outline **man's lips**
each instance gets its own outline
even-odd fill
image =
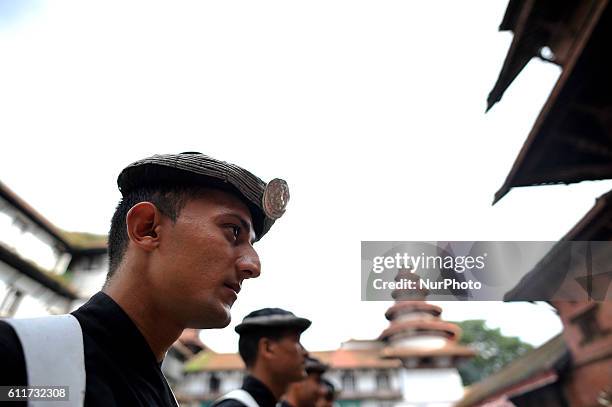
[[[234,291],[237,296],[240,291],[241,289],[241,287],[240,283],[234,282],[227,282],[223,285],[226,287]]]

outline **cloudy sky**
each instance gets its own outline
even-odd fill
[[[247,167],[263,179],[285,178],[291,186],[291,200],[287,213],[257,246],[263,263],[262,277],[247,282],[234,309],[232,327],[249,311],[264,306],[281,306],[312,319],[313,326],[303,337],[309,349],[332,349],[348,338],[374,338],[387,326],[383,314],[389,303],[360,301],[360,242],[364,240],[556,240],[564,235],[612,184],[606,181],[513,190],[496,206],[490,206],[495,191],[500,187],[559,74],[558,67],[533,60],[492,111],[484,115],[486,96],[496,80],[512,35],[496,31],[508,1],[319,1],[203,2],[73,1],[51,2],[0,0],[0,136],[0,179],[61,229],[105,233],[119,195],[115,181],[120,170],[132,161],[156,153],[199,151]],[[559,331],[561,324],[546,304],[443,303],[445,319],[483,318],[506,333],[538,345]],[[203,332],[202,339],[217,351],[235,351],[238,339],[231,328]]]

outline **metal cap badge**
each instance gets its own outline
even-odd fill
[[[288,185],[283,179],[275,178],[267,184],[264,190],[262,200],[262,206],[266,215],[270,218],[275,220],[281,217],[285,211],[290,197]]]

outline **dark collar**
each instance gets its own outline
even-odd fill
[[[273,407],[276,405],[277,401],[272,392],[261,381],[250,375],[247,375],[244,380],[242,385],[242,389],[247,391],[255,400],[259,405],[261,407]]]
[[[114,360],[123,360],[131,366],[139,366],[144,370],[150,370],[151,365],[161,366],[141,332],[121,307],[109,296],[102,292],[97,292],[88,302],[72,313],[79,321],[83,328],[84,335],[88,335],[103,349],[114,355]]]

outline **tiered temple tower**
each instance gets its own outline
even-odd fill
[[[382,332],[379,339],[385,343],[381,357],[401,360],[404,367],[401,376],[404,399],[400,406],[409,407],[441,407],[452,406],[454,402],[463,397],[463,386],[456,367],[457,363],[474,355],[474,351],[457,343],[460,335],[460,328],[455,324],[444,321],[440,318],[442,310],[439,306],[428,303],[424,300],[428,294],[426,289],[394,290],[392,295],[396,303],[388,309],[385,315],[390,322],[389,327]],[[395,280],[409,279],[418,282],[419,276],[407,270],[400,270]]]

